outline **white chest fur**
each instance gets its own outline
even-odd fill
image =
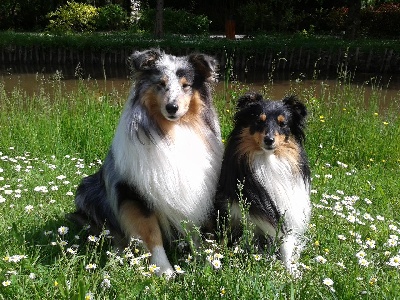
[[[284,221],[288,228],[294,233],[302,234],[305,231],[310,218],[311,208],[309,193],[309,184],[305,183],[300,173],[291,169],[291,165],[287,161],[269,153],[264,153],[254,158],[253,170],[256,178],[263,187],[267,190],[279,211],[284,217]]]
[[[113,142],[113,151],[118,172],[131,183],[135,186],[158,215],[161,223],[171,223],[179,230],[182,220],[188,220],[197,225],[203,224],[211,212],[215,190],[218,179],[222,154],[222,145],[220,139],[211,133],[211,130],[206,129],[208,144],[187,125],[174,125],[173,140],[161,139],[156,133],[152,132],[155,141],[149,141],[142,133],[139,140],[134,132],[130,138],[122,121]]]

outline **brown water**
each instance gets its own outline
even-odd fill
[[[301,92],[307,90],[307,97],[321,96],[344,86],[343,82],[350,83],[352,87],[356,88],[364,95],[367,105],[371,96],[379,94],[379,100],[381,108],[387,107],[394,99],[400,99],[400,75],[395,75],[377,76],[373,74],[361,74],[339,81],[337,74],[320,76],[316,79],[301,73],[297,74],[252,74],[246,73],[239,75],[234,86],[239,86],[242,91],[251,90],[258,91],[263,90],[271,99],[280,99],[290,93],[301,94]],[[128,95],[132,82],[126,70],[100,71],[94,69],[89,72],[77,69],[68,69],[61,72],[56,69],[45,69],[35,72],[31,70],[23,70],[11,67],[5,68],[0,68],[0,83],[3,83],[7,93],[11,93],[13,89],[17,88],[23,91],[28,95],[40,94],[44,88],[46,93],[51,93],[60,86],[59,81],[64,92],[69,92],[78,89],[79,81],[76,75],[79,74],[87,84],[87,85],[100,94],[115,92],[123,96]],[[222,77],[216,87],[216,91],[223,91],[225,85]]]

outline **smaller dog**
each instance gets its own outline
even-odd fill
[[[306,107],[293,96],[287,97],[280,101],[274,101],[264,100],[260,94],[254,93],[248,93],[239,99],[234,120],[235,124],[228,140],[224,155],[216,200],[216,211],[220,226],[224,224],[228,227],[234,240],[242,235],[241,221],[242,214],[239,204],[239,193],[247,204],[249,217],[255,227],[255,237],[260,244],[269,244],[275,236],[281,238],[280,255],[285,266],[292,272],[296,270],[296,263],[304,243],[302,237],[308,226],[311,214],[310,193],[310,170],[303,144],[305,138],[304,129],[307,112]]]

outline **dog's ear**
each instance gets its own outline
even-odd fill
[[[291,111],[292,115],[295,119],[299,121],[303,124],[304,120],[307,115],[307,110],[305,105],[297,99],[297,97],[293,95],[285,97],[282,101],[284,105]]]
[[[240,110],[248,106],[258,102],[263,101],[263,98],[261,94],[254,92],[250,92],[248,93],[247,93],[241,97],[239,99],[237,103],[237,110]]]
[[[155,62],[159,59],[162,54],[160,50],[158,49],[151,49],[142,52],[138,51],[136,51],[131,55],[130,60],[131,64],[136,71],[143,71],[152,69],[155,65]]]
[[[215,82],[217,79],[218,64],[217,60],[210,56],[203,54],[193,54],[189,55],[188,60],[193,66],[195,70],[195,73],[200,76],[204,81],[211,82]]]

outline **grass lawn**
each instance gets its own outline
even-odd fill
[[[306,103],[309,111],[306,146],[312,168],[312,191],[313,213],[308,234],[308,244],[301,258],[302,277],[292,278],[275,257],[257,253],[240,246],[231,248],[206,240],[202,246],[189,252],[177,250],[169,253],[178,275],[170,280],[154,276],[154,266],[149,265],[147,253],[139,241],[134,241],[131,248],[119,253],[110,245],[110,238],[106,231],[99,236],[87,236],[87,232],[66,221],[64,214],[74,210],[74,192],[82,177],[97,170],[106,154],[128,93],[115,92],[105,93],[101,86],[89,89],[84,79],[74,92],[65,92],[63,82],[56,79],[44,82],[38,78],[38,93],[33,96],[18,88],[7,94],[0,80],[0,238],[0,299],[291,299],[400,299],[400,195],[400,97],[387,99],[384,91],[377,85],[370,96],[366,94],[363,86],[352,87],[344,80],[332,90],[320,85],[305,89],[300,82],[293,82],[288,92],[295,93]],[[230,131],[235,99],[251,87],[232,84],[226,92],[213,95],[219,113],[224,140]],[[262,90],[267,95],[274,87],[271,83]],[[183,243],[191,241],[177,241],[177,249]]]

